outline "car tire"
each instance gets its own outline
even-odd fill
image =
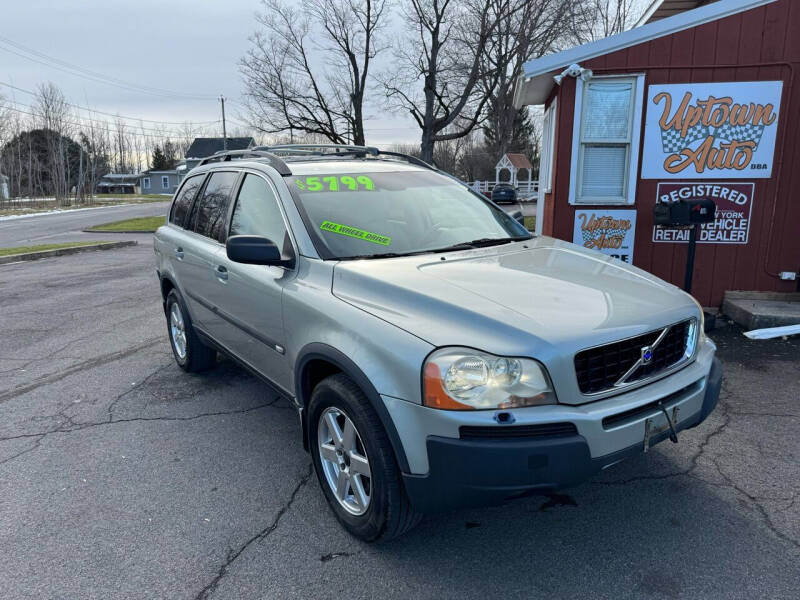
[[[392,447],[383,425],[363,392],[349,377],[341,373],[327,377],[314,388],[309,405],[309,435],[313,464],[325,497],[338,520],[352,535],[365,541],[386,541],[404,534],[421,520],[421,515],[413,510],[406,494]],[[332,433],[331,419],[336,422],[341,437],[338,443]],[[348,423],[354,428],[348,442]],[[337,484],[341,485],[342,493],[337,490]],[[365,503],[363,492],[368,492]],[[343,485],[340,476],[347,480]],[[368,478],[364,474],[365,470],[369,472]]]
[[[218,358],[216,350],[205,345],[199,338],[194,328],[182,297],[176,289],[172,289],[167,296],[165,307],[168,335],[173,354],[178,365],[185,371],[193,373],[204,371],[214,367]]]

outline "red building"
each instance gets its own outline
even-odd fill
[[[710,196],[717,204],[716,220],[699,230],[693,294],[703,306],[720,306],[725,290],[793,292],[799,289],[795,278],[800,266],[800,94],[794,94],[795,76],[800,65],[800,0],[656,0],[637,27],[618,35],[526,63],[514,94],[516,105],[545,105],[545,116],[537,223],[538,232],[599,249],[681,286],[686,263],[688,231],[653,228],[653,210],[656,202]]]

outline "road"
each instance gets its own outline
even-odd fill
[[[391,543],[370,545],[354,540],[340,528],[329,511],[301,443],[295,414],[275,391],[225,360],[206,375],[186,375],[175,365],[168,346],[150,245],[0,266],[0,548],[0,598],[158,598],[181,599],[324,598],[796,598],[800,579],[800,409],[797,402],[800,341],[749,342],[731,325],[715,333],[727,374],[720,406],[701,427],[681,433],[679,445],[663,443],[648,453],[610,468],[587,483],[548,498],[532,497],[497,507],[427,517],[413,532]]]
[[[150,203],[123,205],[112,207],[93,208],[86,210],[69,210],[58,213],[35,215],[5,220],[0,219],[0,247],[10,247],[58,243],[70,241],[121,239],[119,234],[106,234],[84,233],[82,229],[104,223],[138,217],[166,215],[170,202],[155,202]],[[138,239],[137,237],[126,234],[126,239]]]

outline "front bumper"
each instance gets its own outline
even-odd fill
[[[425,475],[404,474],[405,487],[414,509],[427,512],[496,504],[510,498],[551,491],[580,483],[599,471],[628,457],[643,452],[644,420],[649,419],[665,419],[659,409],[645,407],[618,426],[610,425],[610,430],[635,429],[639,432],[639,441],[608,453],[593,456],[591,444],[584,435],[578,434],[536,439],[492,439],[480,440],[428,435],[426,439],[428,470]],[[722,367],[718,359],[712,358],[710,369],[702,381],[695,382],[696,390],[689,386],[664,401],[669,412],[676,407],[694,407],[693,411],[678,420],[674,427],[678,431],[697,426],[707,417],[717,404],[721,387]],[[668,430],[650,436],[651,446],[668,438]]]

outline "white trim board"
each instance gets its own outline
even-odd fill
[[[555,83],[551,77],[564,67],[617,51],[736,14],[775,2],[777,0],[720,0],[710,4],[628,30],[619,34],[524,63],[523,72],[516,81],[514,95],[514,105],[518,107],[526,105],[539,105],[545,103]]]

